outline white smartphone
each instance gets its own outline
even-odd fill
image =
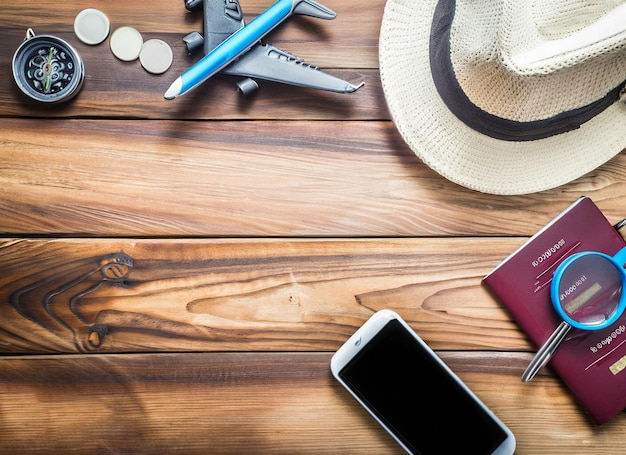
[[[396,440],[407,452],[422,455],[460,454],[501,455],[514,453],[516,442],[512,433],[495,414],[482,403],[478,398],[424,342],[397,313],[389,310],[383,310],[376,313],[346,341],[332,357],[331,370],[334,376],[356,399]]]

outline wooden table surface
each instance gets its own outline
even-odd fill
[[[535,349],[499,303],[481,285],[481,277],[581,194],[589,195],[613,223],[626,216],[626,157],[622,155],[574,183],[539,194],[505,197],[477,193],[448,182],[421,163],[399,137],[387,111],[378,73],[377,42],[385,0],[325,0],[338,16],[331,22],[295,16],[268,37],[270,42],[364,88],[348,96],[261,82],[260,92],[248,100],[237,94],[233,78],[218,76],[183,98],[167,102],[162,95],[173,80],[198,57],[187,56],[181,37],[202,27],[201,15],[186,12],[182,1],[154,0],[150,2],[3,0],[0,9],[0,453],[395,453],[400,449],[331,377],[330,356],[376,309],[397,310],[516,434],[519,454],[612,453],[626,440],[625,414],[596,427],[549,367],[528,385],[519,380]],[[78,97],[64,105],[45,107],[27,102],[12,80],[11,59],[27,28],[64,38],[77,48],[85,62],[87,78]],[[114,29],[125,24],[137,28],[145,39],[162,38],[174,49],[174,66],[162,76],[149,75],[138,63],[116,61],[107,44],[86,46],[73,33],[73,17],[88,5],[106,12]],[[248,21],[272,3],[266,0],[241,0]]]

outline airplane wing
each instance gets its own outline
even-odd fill
[[[270,44],[265,44],[260,41],[247,52],[221,71],[226,74],[266,80],[298,86],[342,93],[352,93],[365,84],[355,85],[326,73],[314,66],[306,63],[301,59]],[[203,0],[204,26],[204,53],[208,54],[223,41],[245,25],[242,9],[237,0]],[[334,12],[327,10],[316,11],[308,7],[295,12],[325,19],[334,19]]]

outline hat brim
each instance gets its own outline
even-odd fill
[[[405,142],[424,163],[446,178],[462,186],[486,193],[507,195],[531,193],[550,189],[572,181],[598,167],[622,151],[626,143],[626,129],[624,125],[626,106],[618,101],[575,130],[534,141],[519,142],[495,139],[475,131],[459,120],[448,108],[439,95],[434,83],[430,65],[429,44],[433,15],[438,1],[388,0],[383,15],[379,45],[379,60],[382,85],[392,119]]]

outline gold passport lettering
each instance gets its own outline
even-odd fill
[[[615,375],[616,375],[626,368],[626,355],[625,355],[616,362],[609,367],[610,371]]]

